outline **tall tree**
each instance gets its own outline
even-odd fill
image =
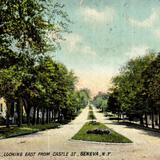
[[[69,21],[66,14],[63,10],[64,5],[60,5],[49,0],[12,0],[8,1],[2,0],[0,2],[0,44],[1,42],[0,51],[0,70],[7,69],[9,73],[12,70],[17,73],[19,79],[18,79],[21,84],[17,92],[14,88],[14,96],[16,94],[18,102],[22,102],[21,92],[24,84],[26,85],[26,83],[23,83],[25,79],[30,79],[29,77],[31,73],[30,70],[39,62],[39,58],[43,57],[46,52],[50,50],[55,50],[59,40],[62,39],[61,34],[67,30],[67,24]],[[8,97],[4,91],[0,96]],[[21,123],[21,117],[19,112],[19,126]],[[22,110],[22,105],[19,105],[19,110]],[[5,99],[9,102],[13,97],[9,99],[7,98]],[[10,78],[10,80],[14,80],[14,77]],[[8,74],[11,76],[15,76],[12,74]],[[10,82],[11,86],[14,82]],[[29,87],[32,88],[32,86]]]

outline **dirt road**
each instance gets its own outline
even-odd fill
[[[99,160],[97,159],[104,160],[160,160],[160,135],[145,131],[127,127],[123,125],[115,125],[110,121],[105,118],[102,113],[95,113],[98,121],[105,123],[109,127],[131,139],[135,143],[131,144],[117,144],[97,143],[77,141],[71,140],[71,138],[83,125],[87,120],[88,110],[87,106],[77,118],[70,123],[59,128],[41,132],[31,135],[13,138],[8,139],[0,140],[0,156],[1,154],[0,160],[55,160],[83,160],[81,159],[88,160]],[[18,156],[16,155],[9,156],[9,154],[14,154],[12,153],[19,154]],[[21,151],[23,155],[21,157]],[[31,151],[33,153],[27,153]],[[58,153],[62,151],[64,153]]]

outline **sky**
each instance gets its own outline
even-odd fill
[[[73,70],[78,79],[77,88],[89,88],[94,96],[96,94],[100,91],[105,92],[111,87],[111,83],[112,77],[119,73],[120,68],[131,58],[134,58],[138,56],[142,56],[151,50],[159,51],[160,45],[160,0],[58,0],[65,4],[65,9],[68,14],[70,19],[74,23],[71,23],[69,27],[72,32],[68,34],[64,35],[64,37],[66,40],[61,43],[61,50],[57,50],[54,54],[54,57],[59,61],[66,65],[70,70]]]

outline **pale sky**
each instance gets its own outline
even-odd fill
[[[66,40],[61,44],[62,48],[61,50],[57,50],[54,54],[55,58],[59,61],[66,65],[70,69],[72,69],[79,79],[77,86],[81,88],[88,88],[95,94],[100,91],[106,92],[111,85],[111,78],[118,73],[120,67],[126,63],[128,59],[134,57],[144,55],[147,51],[152,49],[158,51],[160,47],[160,0],[58,0],[66,5],[65,9],[66,9],[73,24],[70,24],[70,30],[73,32],[65,35]]]

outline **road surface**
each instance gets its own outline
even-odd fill
[[[95,114],[97,118],[97,121],[103,122],[109,127],[131,139],[135,143],[129,144],[111,144],[105,143],[87,142],[71,140],[71,137],[74,136],[87,120],[88,112],[88,108],[87,106],[77,118],[70,123],[61,127],[57,129],[51,129],[47,131],[38,132],[38,133],[30,135],[12,138],[8,139],[0,140],[0,160],[61,160],[106,160],[160,160],[160,134],[156,134],[152,132],[140,130],[138,129],[130,128],[124,125],[116,125],[112,122],[108,120],[104,117],[102,113],[100,113],[95,110]],[[9,156],[14,153],[15,155]],[[58,153],[62,151],[64,153]],[[23,154],[21,157],[21,153]],[[19,154],[18,156],[15,154]]]

